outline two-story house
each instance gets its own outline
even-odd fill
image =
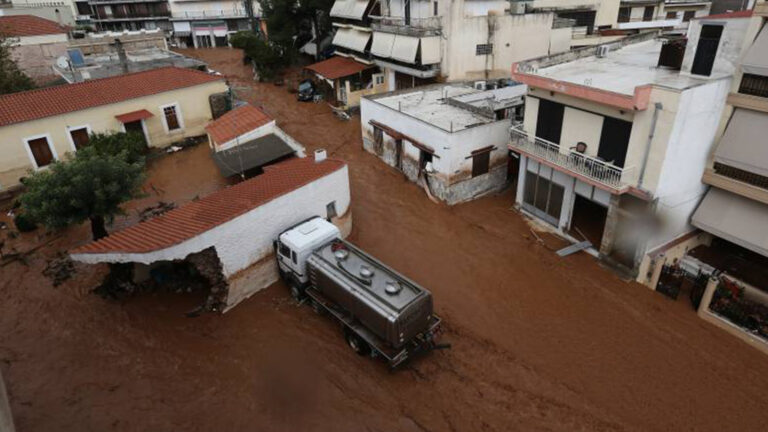
[[[529,85],[523,126],[512,130],[510,150],[519,154],[521,159],[516,203],[523,211],[575,240],[592,242],[594,253],[636,277],[648,253],[694,231],[688,220],[706,191],[701,179],[730,86],[732,73],[747,26],[738,21],[714,17],[700,20],[700,30],[690,31],[686,53],[678,67],[658,66],[663,43],[651,33],[638,34],[613,43],[533,60],[513,65],[513,79]]]

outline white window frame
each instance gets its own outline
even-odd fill
[[[66,132],[67,138],[70,144],[72,151],[75,152],[77,151],[74,141],[71,135],[71,131],[85,128],[89,136],[91,135],[92,131],[90,124],[83,124],[85,125],[69,126],[66,127]]]
[[[53,155],[55,161],[59,160],[59,157],[52,139],[50,133],[45,133],[47,134],[42,134],[26,137],[22,139],[26,150],[34,170],[38,170],[47,168],[49,166],[40,167],[38,166],[33,153],[29,144],[29,140],[30,141],[42,138],[46,138],[49,147]]]
[[[179,102],[168,103],[159,107],[162,118],[162,121],[166,134],[180,133],[184,131],[185,127],[183,116]],[[176,116],[179,124],[179,128],[171,131],[168,126],[164,111],[164,109],[170,107],[175,107]]]

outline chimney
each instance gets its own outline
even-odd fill
[[[116,38],[114,43],[122,69],[123,73],[127,74],[129,71],[128,61],[126,53],[122,43],[120,39]]]
[[[323,161],[327,158],[327,154],[325,149],[318,149],[314,151],[314,156],[316,164]]]

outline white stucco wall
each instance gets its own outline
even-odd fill
[[[715,77],[733,74],[745,47],[744,41],[750,27],[751,20],[747,18],[727,19],[713,19],[703,18],[690,21],[687,34],[688,40],[684,60],[682,64],[681,73],[690,74],[695,56],[702,25],[720,25],[724,26],[718,47],[714,64],[710,76]]]
[[[272,241],[286,228],[312,216],[327,217],[326,205],[335,201],[338,215],[347,214],[350,204],[350,196],[348,176],[348,168],[344,167],[307,185],[274,199],[246,213],[174,246],[149,253],[73,254],[73,259],[87,263],[112,262],[129,262],[147,264],[160,261],[179,260],[213,246],[222,264],[224,276],[229,277],[268,256],[273,253]]]
[[[179,1],[169,0],[169,6],[171,13],[174,18],[182,18],[190,16],[195,17],[203,16],[204,11],[206,17],[216,18],[218,16],[233,16],[232,12],[236,11],[244,15],[244,10],[243,1],[235,0],[205,1]],[[253,7],[254,15],[258,17],[261,13],[260,5],[257,1],[253,1]]]
[[[516,15],[505,14],[485,16],[468,16],[463,13],[464,1],[456,1],[451,4],[450,16],[443,18],[444,53],[440,73],[450,81],[466,79],[479,79],[489,77],[510,77],[512,63],[549,54],[552,26],[553,14],[547,13]],[[493,43],[493,55],[476,55],[476,45]],[[492,35],[489,39],[489,25],[493,28]]]
[[[687,90],[681,94],[677,110],[677,115],[668,140],[656,191],[657,203],[657,213],[662,223],[662,230],[657,237],[649,242],[648,249],[652,249],[668,242],[693,229],[689,222],[690,217],[703,196],[706,187],[701,181],[709,153],[714,146],[720,117],[723,111],[731,80],[723,79]]]

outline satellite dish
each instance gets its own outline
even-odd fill
[[[61,56],[57,58],[56,63],[57,67],[61,69],[69,69],[69,59],[65,56]]]

